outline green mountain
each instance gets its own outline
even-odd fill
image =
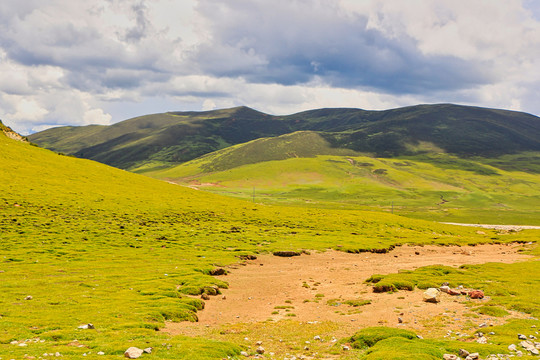
[[[265,137],[273,137],[300,131],[314,131],[320,133],[332,148],[350,150],[382,157],[391,157],[429,152],[434,150],[461,156],[473,156],[494,157],[526,151],[540,151],[540,119],[533,115],[511,111],[445,104],[433,105],[422,105],[383,111],[369,111],[357,109],[326,109],[312,110],[286,116],[272,116],[244,107],[204,112],[172,112],[138,117],[108,126],[62,127],[49,129],[29,136],[31,141],[43,147],[74,156],[91,159],[124,169],[161,168],[179,164],[230,146]]]

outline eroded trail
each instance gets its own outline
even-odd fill
[[[207,301],[205,309],[199,313],[199,324],[169,323],[164,331],[173,334],[193,334],[199,332],[197,328],[213,328],[226,324],[262,322],[268,320],[292,319],[302,322],[329,321],[342,323],[345,331],[352,327],[357,329],[361,327],[382,325],[397,326],[399,316],[403,322],[400,326],[421,332],[430,332],[435,318],[448,319],[444,327],[457,330],[472,318],[462,315],[471,311],[462,303],[466,297],[454,297],[444,294],[439,305],[422,302],[422,290],[402,291],[392,294],[375,294],[364,282],[370,275],[394,273],[400,270],[412,270],[422,266],[441,264],[451,266],[492,262],[510,263],[525,260],[529,257],[518,252],[522,245],[511,244],[507,245],[480,245],[472,247],[407,246],[399,247],[386,254],[374,254],[370,253],[354,254],[332,251],[288,258],[266,255],[230,270],[230,274],[222,278],[229,283],[229,289],[223,290],[223,296],[216,296]],[[354,308],[344,304],[327,305],[329,299],[353,300],[360,299],[370,300],[371,304]],[[475,322],[501,323],[505,319],[480,316]],[[515,317],[521,317],[520,313],[511,315]]]

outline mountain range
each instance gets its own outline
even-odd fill
[[[315,131],[327,141],[331,148],[364,153],[380,157],[391,157],[429,152],[441,152],[468,157],[472,156],[493,157],[527,151],[540,151],[540,119],[533,115],[512,111],[446,104],[420,105],[383,111],[371,111],[347,108],[311,110],[284,116],[270,115],[245,107],[202,112],[171,112],[141,116],[107,126],[100,125],[56,127],[30,135],[29,140],[43,147],[66,154],[94,160],[123,169],[134,170],[142,166],[170,167],[227,147],[261,138],[274,137],[300,131]]]

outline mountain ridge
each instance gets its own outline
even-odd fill
[[[492,157],[524,151],[540,151],[540,118],[533,115],[514,111],[448,104],[418,105],[394,109],[373,111],[353,108],[326,108],[309,110],[289,115],[269,115],[244,106],[203,112],[183,112],[179,111],[140,116],[107,126],[65,127],[49,129],[29,136],[30,140],[43,147],[79,157],[87,158],[125,169],[134,169],[153,162],[157,166],[173,166],[230,146],[251,141],[260,138],[280,136],[298,131],[317,131],[334,147],[386,157],[422,152],[417,145],[427,141],[443,151],[461,156],[483,156]]]

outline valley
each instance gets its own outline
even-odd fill
[[[57,357],[65,359],[119,359],[130,346],[152,350],[140,358],[181,359],[265,358],[272,359],[441,359],[444,353],[458,354],[463,347],[485,358],[492,354],[517,355],[507,346],[519,343],[517,334],[536,335],[540,313],[539,229],[487,229],[440,223],[455,222],[490,224],[538,225],[539,184],[536,118],[512,113],[517,119],[508,153],[501,153],[501,146],[466,156],[447,147],[450,143],[394,138],[395,153],[382,153],[372,140],[350,143],[363,129],[356,121],[357,108],[340,110],[338,118],[320,110],[269,120],[273,124],[268,131],[266,116],[243,107],[206,113],[177,113],[166,115],[170,125],[176,124],[186,139],[211,139],[194,133],[204,125],[226,123],[238,142],[221,136],[205,148],[189,144],[184,159],[177,158],[172,148],[158,150],[144,145],[156,123],[143,116],[136,121],[137,135],[122,133],[130,123],[119,123],[107,136],[101,126],[46,131],[39,135],[62,140],[54,152],[0,134],[0,286],[0,360]],[[421,301],[426,288],[438,288],[444,284],[483,291],[485,298],[477,301],[466,294],[458,297],[442,294],[439,304]],[[383,117],[390,123],[427,110],[424,106],[363,115],[374,129]],[[124,161],[124,170],[75,156],[85,155],[72,147],[78,143],[99,152],[99,160]],[[297,126],[292,133],[274,128],[288,122]],[[234,132],[250,123],[258,124],[256,130]],[[472,112],[498,114],[502,111],[476,109]],[[477,342],[479,331],[486,334],[486,343]],[[175,135],[162,123],[160,133]],[[524,349],[524,358],[539,358]],[[437,111],[448,112],[448,106],[438,106]],[[136,139],[129,146],[119,140]],[[296,255],[278,258],[277,253]],[[378,340],[361,342],[373,336]]]

